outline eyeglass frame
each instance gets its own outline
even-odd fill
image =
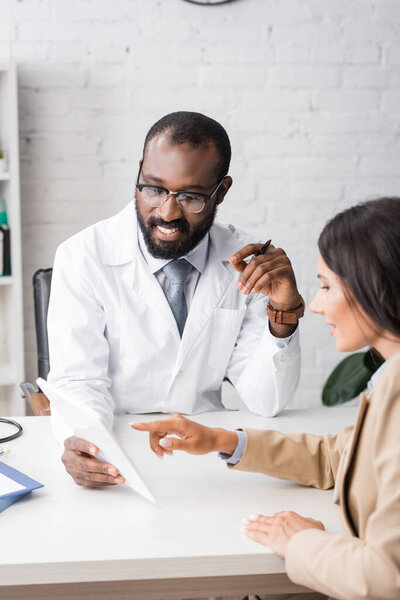
[[[209,202],[218,190],[227,175],[224,175],[211,192],[210,194],[206,194],[198,192],[192,192],[181,190],[175,192],[171,191],[166,188],[152,184],[147,184],[139,183],[139,179],[141,174],[142,166],[143,163],[141,162],[137,178],[136,184],[136,188],[142,193],[143,188],[153,188],[164,191],[167,194],[165,200],[161,204],[157,205],[148,204],[145,200],[143,200],[147,206],[151,206],[155,208],[159,208],[165,204],[170,196],[175,196],[176,202],[184,212],[191,214],[198,214],[202,212],[207,202]],[[179,194],[195,194],[202,197],[204,202],[202,208],[198,211],[193,212],[185,210],[181,204],[176,196]]]

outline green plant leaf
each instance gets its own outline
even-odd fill
[[[352,399],[361,393],[366,388],[367,384],[373,373],[379,365],[372,371],[365,364],[371,365],[366,356],[370,351],[366,353],[356,353],[349,356],[339,363],[327,379],[322,392],[322,403],[327,406],[331,406],[344,403]]]

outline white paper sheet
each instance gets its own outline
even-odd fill
[[[5,495],[26,489],[25,486],[20,484],[1,473],[0,474],[0,497]]]

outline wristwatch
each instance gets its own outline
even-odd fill
[[[286,311],[274,309],[269,301],[267,308],[267,313],[270,320],[272,322],[280,324],[297,324],[299,319],[304,316],[305,308],[305,302],[301,296],[301,303],[295,308]]]

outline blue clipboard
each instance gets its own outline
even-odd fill
[[[44,486],[40,483],[14,468],[0,461],[0,473],[16,482],[24,487],[23,489],[6,494],[0,496],[0,512],[4,510],[30,492]]]

